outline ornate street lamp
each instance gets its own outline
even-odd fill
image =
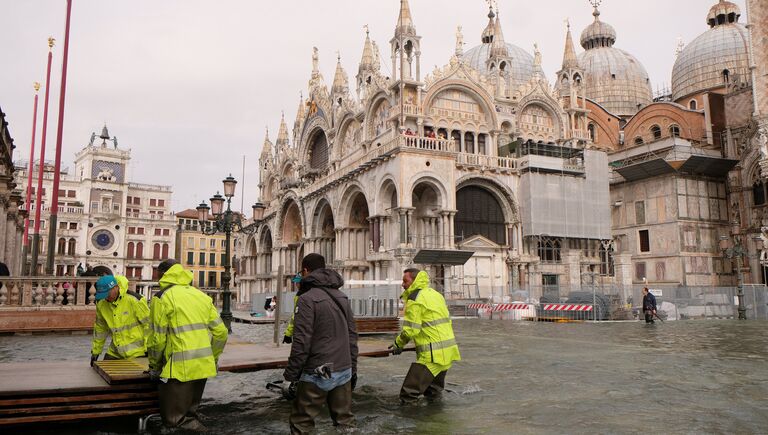
[[[232,233],[237,232],[253,234],[261,224],[265,206],[259,203],[254,205],[254,222],[248,225],[244,225],[244,221],[241,214],[231,212],[231,200],[234,194],[237,181],[230,175],[223,180],[224,190],[224,197],[217,192],[210,200],[210,207],[203,201],[197,208],[201,233],[208,235],[219,233],[225,233],[225,251],[223,263],[224,271],[222,278],[222,305],[221,318],[231,333],[231,323],[233,316],[231,310],[231,292],[229,286],[231,279],[231,251],[230,242]],[[257,206],[261,207],[257,217]],[[226,210],[223,208],[226,201]],[[212,217],[208,214],[210,210]]]

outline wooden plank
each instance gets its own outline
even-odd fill
[[[92,394],[73,396],[62,395],[58,396],[23,397],[12,399],[6,399],[0,400],[0,407],[6,407],[24,405],[47,404],[52,404],[65,402],[70,403],[78,403],[100,401],[113,401],[131,399],[138,399],[153,398],[158,396],[158,392],[155,386],[153,390],[142,392],[103,394]]]
[[[97,361],[92,368],[110,385],[122,383],[135,383],[144,381],[149,382],[149,375],[145,373],[148,369],[148,362],[147,358],[137,358],[125,360],[109,360]]]
[[[109,402],[74,405],[59,405],[18,408],[0,409],[0,420],[2,415],[28,414],[52,414],[77,411],[88,411],[100,409],[117,409],[143,407],[159,407],[159,398],[156,396],[154,400],[133,401],[121,402]]]
[[[51,416],[46,416],[43,421],[40,416],[34,416],[16,417],[4,419],[0,419],[0,426],[5,425],[13,425],[34,423],[43,422],[47,423],[52,422],[71,421],[123,416],[144,415],[159,413],[159,407],[153,407],[151,408],[143,409],[123,410],[107,412],[79,413]]]

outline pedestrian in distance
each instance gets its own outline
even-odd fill
[[[192,286],[193,275],[174,260],[168,259],[158,265],[160,291],[152,298],[150,313],[152,331],[148,343],[150,378],[159,381],[160,412],[163,423],[166,427],[200,431],[206,428],[199,419],[198,408],[208,379],[217,375],[217,365],[228,338],[228,332],[209,296]]]
[[[414,268],[404,270],[402,285],[404,291],[401,296],[405,304],[402,332],[397,336],[394,343],[390,348],[395,355],[400,354],[407,343],[413,340],[416,347],[417,361],[411,365],[402,385],[400,396],[401,404],[414,404],[422,395],[434,399],[440,396],[445,386],[445,377],[453,362],[460,360],[459,348],[456,342],[446,302],[440,293],[429,287],[429,277],[427,273]]]
[[[643,310],[645,317],[645,323],[654,323],[654,316],[657,315],[657,311],[656,299],[654,295],[650,293],[648,288],[644,287],[642,291],[643,293]]]
[[[303,258],[301,268],[302,279],[299,284],[298,299],[295,307],[291,351],[284,378],[295,385],[295,395],[289,420],[291,434],[300,434],[312,432],[315,426],[314,419],[326,404],[335,427],[342,430],[352,430],[355,424],[352,412],[352,393],[357,383],[357,358],[358,354],[357,335],[352,309],[347,297],[340,289],[343,285],[343,279],[337,272],[327,269],[323,255],[312,253]]]
[[[129,282],[125,277],[115,277],[108,274],[99,278],[95,285],[96,319],[94,324],[90,364],[93,365],[100,355],[107,338],[111,336],[111,343],[105,355],[105,360],[124,359],[146,356],[146,342],[149,332],[149,310],[146,300],[138,293],[128,290]]]

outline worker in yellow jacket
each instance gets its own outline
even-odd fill
[[[91,354],[91,365],[98,359],[107,338],[111,336],[111,342],[104,359],[124,359],[144,356],[146,352],[146,341],[149,330],[149,310],[146,300],[138,293],[128,290],[129,281],[123,276],[104,275],[95,283],[96,316],[93,335]]]
[[[150,314],[152,327],[148,345],[150,377],[159,378],[160,413],[165,426],[194,430],[203,430],[205,426],[199,421],[197,412],[207,379],[216,376],[218,360],[227,342],[228,332],[209,296],[191,285],[193,275],[174,260],[165,260],[157,267],[161,276],[159,283],[161,291],[152,298]]]
[[[404,271],[402,287],[405,289],[401,296],[405,304],[404,316],[402,332],[396,337],[395,342],[390,348],[394,354],[400,354],[407,343],[413,339],[418,361],[412,364],[403,383],[400,394],[401,403],[414,403],[423,395],[430,398],[437,398],[444,388],[446,375],[453,362],[461,359],[453,331],[452,324],[445,300],[439,292],[429,287],[429,277],[426,272],[411,268]]]

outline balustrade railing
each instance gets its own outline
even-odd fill
[[[75,306],[93,305],[95,298],[95,283],[98,277],[26,277],[22,278],[0,277],[0,308],[19,307],[58,307],[70,305]]]
[[[413,148],[425,150],[451,152],[455,151],[453,139],[445,139],[425,137],[420,136],[400,135],[399,138],[400,146],[407,148]]]
[[[513,170],[517,170],[517,159],[508,157],[493,156],[465,153],[457,153],[457,164],[461,165],[503,169]]]

